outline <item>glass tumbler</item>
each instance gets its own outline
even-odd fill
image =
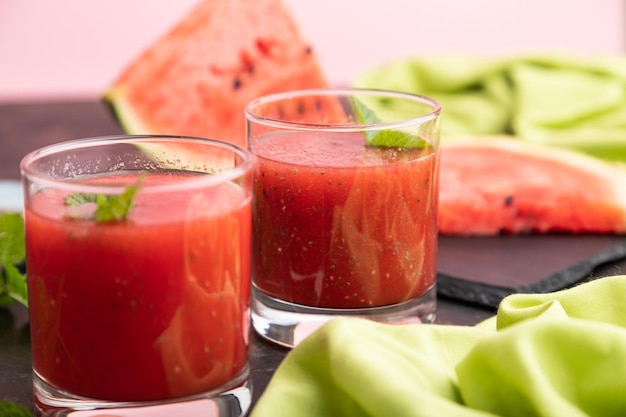
[[[39,416],[128,415],[244,415],[251,402],[248,359],[252,177],[255,158],[247,150],[215,140],[185,137],[151,136],[117,136],[75,140],[42,148],[25,156],[21,163],[25,211],[26,252],[35,403]]]
[[[433,322],[436,309],[436,285],[439,131],[440,104],[428,97],[391,91],[354,89],[318,89],[271,94],[254,100],[246,107],[248,147],[258,160],[258,171],[255,176],[254,188],[251,315],[254,329],[262,336],[281,345],[292,347],[327,320],[339,316],[356,316],[387,323]]]

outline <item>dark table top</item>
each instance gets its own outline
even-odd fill
[[[79,138],[124,133],[103,104],[96,101],[79,102],[0,104],[0,180],[19,180],[19,162],[26,153],[48,144]],[[32,409],[31,366],[30,345],[27,309],[17,304],[0,308],[0,400],[9,400]],[[267,342],[252,332],[251,337],[250,357],[254,403],[259,397],[288,350]],[[495,314],[495,309],[440,296],[438,300],[437,323],[444,324],[473,325]],[[626,267],[624,260],[603,266],[591,274],[615,275]]]

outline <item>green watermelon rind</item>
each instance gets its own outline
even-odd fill
[[[127,134],[155,134],[154,130],[144,122],[142,118],[133,110],[133,106],[126,98],[123,87],[117,87],[107,91],[102,98],[103,101],[110,110],[113,116]]]
[[[125,99],[124,89],[120,87],[110,89],[101,98],[126,134],[131,135],[159,135],[156,129],[148,127],[148,125],[142,122],[142,118],[134,111],[131,103]],[[144,143],[135,145],[149,158],[156,161],[164,167],[170,169],[181,169],[180,163],[176,161],[177,157],[169,158],[163,158],[168,153],[175,155],[182,155],[178,158],[189,161],[197,159],[192,153],[186,152],[186,147],[182,143],[178,146],[172,143],[164,144],[159,144],[153,143],[149,145]],[[195,162],[200,167],[203,161],[199,160]],[[198,170],[203,171],[199,167]]]

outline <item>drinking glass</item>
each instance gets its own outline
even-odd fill
[[[339,316],[356,316],[387,323],[428,323],[434,320],[436,308],[436,283],[439,129],[440,104],[428,97],[391,91],[352,89],[321,89],[278,93],[255,99],[246,106],[248,148],[259,160],[254,185],[251,317],[253,327],[262,337],[291,348],[327,320]]]
[[[21,161],[25,214],[26,252],[35,403],[38,416],[116,415],[224,415],[244,415],[251,403],[248,358],[252,177],[255,158],[247,150],[215,140],[186,137],[150,136],[118,136],[82,139],[49,146],[30,153]]]

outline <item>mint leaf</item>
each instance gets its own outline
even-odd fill
[[[373,146],[395,148],[423,148],[427,146],[425,141],[419,137],[406,132],[391,130],[383,130],[376,132],[365,132],[368,133],[375,133],[370,139],[369,137],[368,145]]]
[[[15,265],[5,265],[4,270],[6,286],[6,291],[9,297],[10,297],[14,300],[19,302],[28,308],[28,293],[26,275],[21,273]]]
[[[24,262],[25,256],[24,221],[21,214],[13,213],[0,215],[0,305],[5,305],[17,301],[28,307],[26,275],[20,272],[16,265]]]
[[[27,408],[9,401],[4,400],[0,402],[0,416],[5,417],[31,417],[32,415]]]
[[[133,206],[135,196],[139,190],[139,187],[145,176],[143,173],[138,179],[135,185],[126,187],[122,193],[118,195],[92,194],[86,193],[76,193],[68,195],[65,199],[65,206],[74,207],[82,205],[86,203],[96,203],[96,211],[89,217],[99,223],[114,222],[125,220]],[[71,215],[71,217],[81,217]]]
[[[97,195],[97,199],[96,222],[108,222],[124,220],[129,214],[134,202],[134,198],[139,189],[139,186],[128,186],[122,194],[118,195],[105,195],[101,194]]]
[[[74,193],[66,196],[65,201],[66,206],[78,206],[90,202],[95,203],[97,200],[97,194],[79,193]]]
[[[402,131],[387,129],[376,131],[365,131],[366,143],[369,146],[373,146],[395,148],[424,148],[428,146],[427,142],[418,136]],[[357,98],[353,98],[353,103],[356,115],[359,122],[365,124],[377,124],[382,122],[378,115]]]
[[[8,264],[16,264],[24,260],[25,254],[24,221],[21,214],[15,213],[7,213],[0,216],[0,262],[5,265]]]

